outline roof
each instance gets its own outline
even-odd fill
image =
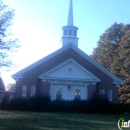
[[[84,52],[80,49],[71,43],[69,44],[65,46],[64,46],[56,51],[50,54],[34,63],[30,65],[16,73],[12,75],[12,78],[16,79],[23,78],[23,77],[22,75],[26,72],[41,64],[57,55],[58,55],[66,50],[70,48],[77,52],[77,53],[86,59],[91,63],[102,71],[106,74],[113,79],[113,83],[116,84],[123,84],[123,82],[117,77],[113,74],[98,63]]]

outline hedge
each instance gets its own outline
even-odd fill
[[[16,110],[25,110],[32,111],[55,112],[63,112],[80,113],[92,113],[109,114],[116,114],[121,113],[123,112],[123,108],[122,106],[118,104],[114,104],[110,103],[107,99],[98,97],[94,97],[86,101],[87,100],[76,100],[70,101],[60,100],[62,101],[56,100],[52,101],[51,102],[50,97],[35,96],[28,99],[14,99],[8,104],[7,109]],[[129,110],[130,110],[128,106],[127,108]]]

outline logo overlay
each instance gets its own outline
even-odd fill
[[[129,119],[126,123],[124,120],[124,118],[120,118],[118,121],[117,125],[119,129],[120,130],[124,130],[124,128],[130,128],[130,121]]]

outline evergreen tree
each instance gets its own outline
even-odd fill
[[[129,103],[130,103],[130,24],[125,25],[121,24],[114,23],[111,27],[107,29],[103,35],[99,39],[97,48],[95,48],[93,52],[92,57],[93,58],[102,65],[118,77],[124,81],[124,85],[122,87],[121,86],[119,91],[120,97],[126,98],[126,102]]]

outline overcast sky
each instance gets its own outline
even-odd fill
[[[62,36],[62,32],[61,28],[67,24],[67,20],[69,5],[69,0],[4,0],[10,7],[15,10],[15,16],[13,22],[12,30],[15,35],[19,40],[21,46],[18,51],[15,55],[11,60],[16,64],[17,64],[17,68],[11,68],[11,72],[1,72],[5,83],[11,82],[10,76],[15,72],[16,72],[30,64],[47,55],[62,47],[62,43],[60,41]],[[74,25],[79,28],[78,32],[79,42],[79,48],[89,55],[91,54],[93,50],[96,46],[99,39],[100,35],[104,33],[107,28],[111,26],[114,22],[128,24],[126,23],[130,23],[130,0],[73,0],[73,5]]]

